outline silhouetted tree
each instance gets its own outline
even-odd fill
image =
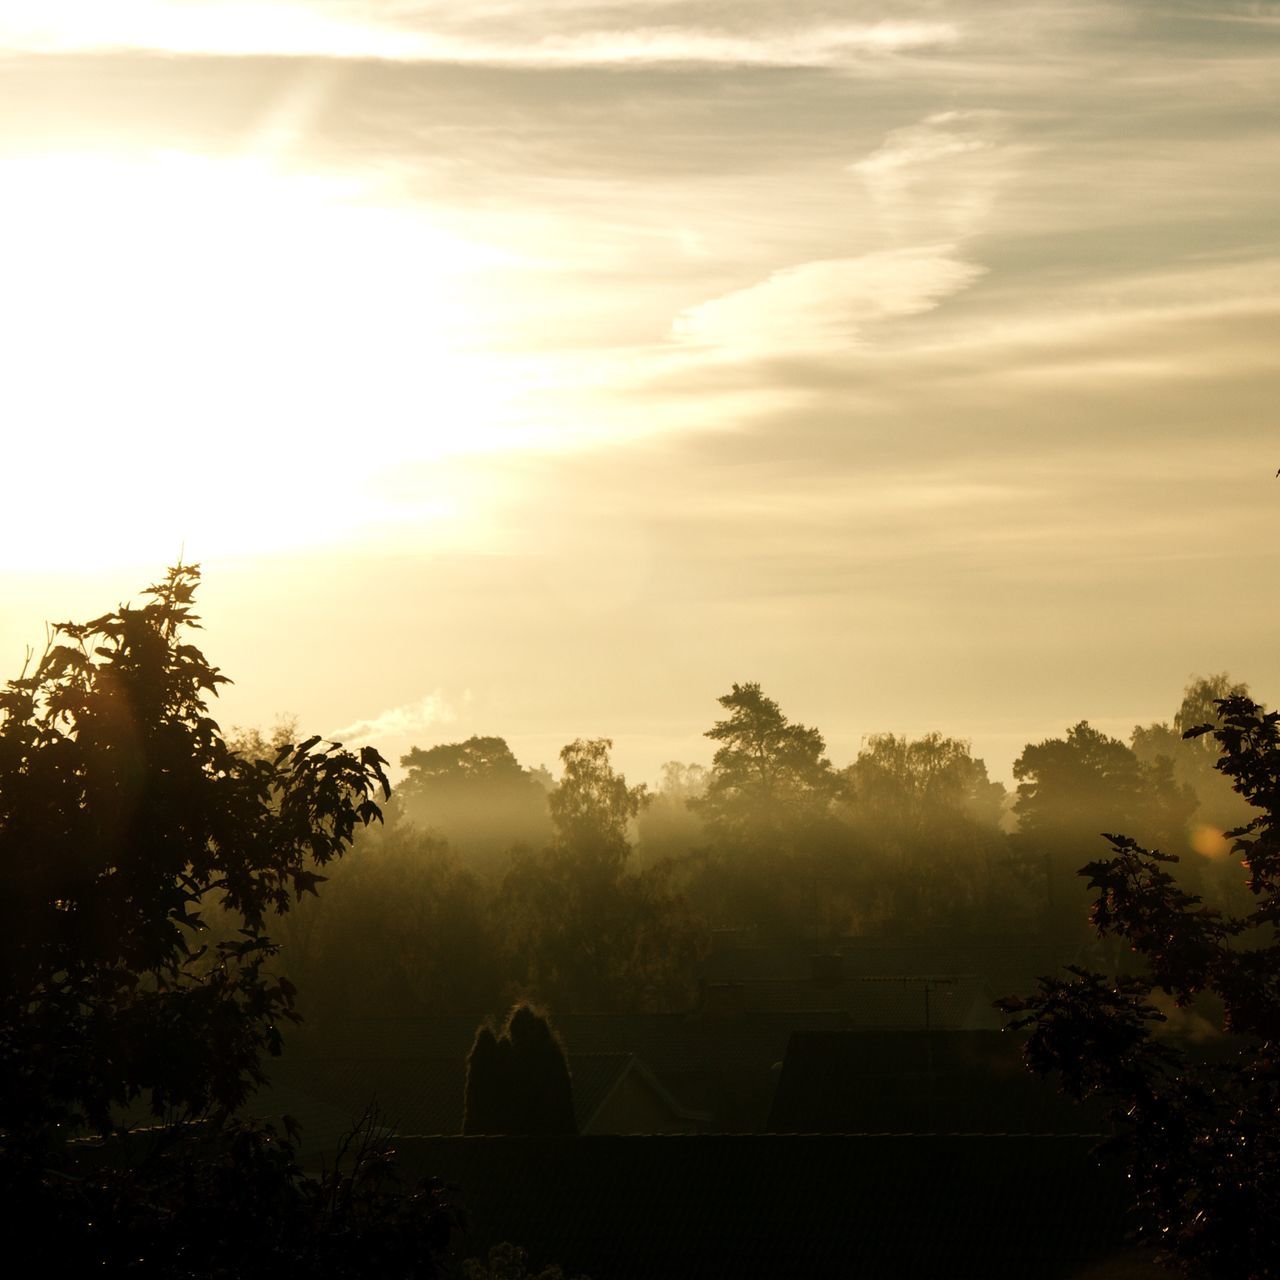
[[[1177,857],[1143,847],[1126,835],[1109,836],[1113,856],[1090,863],[1080,871],[1096,894],[1091,917],[1100,935],[1127,941],[1139,971],[1112,978],[1075,967],[1068,979],[1044,979],[1035,995],[1002,1001],[1014,1028],[1031,1027],[1026,1060],[1036,1072],[1060,1071],[1065,1089],[1075,1096],[1108,1099],[1118,1143],[1127,1156],[1134,1214],[1143,1236],[1163,1253],[1200,1274],[1230,1280],[1258,1280],[1275,1275],[1280,1252],[1280,893],[1280,718],[1240,694],[1219,699],[1215,724],[1184,729],[1193,738],[1211,732],[1220,753],[1216,766],[1253,810],[1252,820],[1230,834],[1248,875],[1252,909],[1242,914],[1222,914],[1180,887],[1169,869]],[[1208,1060],[1155,1034],[1166,1016],[1155,1003],[1157,991],[1168,1002],[1219,1018],[1224,1052]]]
[[[399,761],[409,771],[397,789],[395,803],[409,820],[446,838],[454,849],[487,864],[516,844],[539,848],[551,834],[544,772],[527,770],[521,766],[502,737],[475,737],[459,743],[441,744],[426,750],[415,747]]]
[[[508,943],[532,992],[563,1007],[592,1010],[684,1006],[677,994],[689,992],[700,935],[678,896],[669,890],[670,868],[656,865],[637,875],[630,870],[628,827],[648,798],[644,786],[630,786],[608,761],[609,739],[572,742],[560,752],[566,771],[550,799],[557,837],[548,849],[516,858],[503,882],[501,902]]]
[[[584,867],[595,864],[607,871],[616,870],[625,862],[630,852],[628,828],[648,799],[645,785],[628,786],[624,776],[614,771],[608,756],[613,744],[609,739],[578,739],[562,748],[560,756],[564,771],[561,780],[549,796],[550,813],[555,830],[555,844]]]
[[[704,796],[692,804],[717,834],[741,840],[767,841],[793,826],[823,818],[839,784],[825,753],[825,743],[819,730],[789,722],[774,700],[764,695],[758,683],[735,684],[718,702],[730,714],[707,731],[706,736],[721,744],[716,751]]]
[[[1007,837],[1000,828],[1006,789],[988,778],[985,762],[972,756],[968,743],[932,732],[915,741],[889,734],[870,735],[854,763],[842,772],[844,788],[840,809],[877,860],[879,881],[890,900],[893,920],[914,923],[974,923],[980,918],[985,928],[1009,924],[1008,915],[1017,913]]]
[[[553,1264],[534,1271],[529,1263],[526,1249],[504,1242],[490,1247],[485,1260],[467,1259],[462,1263],[462,1280],[569,1280],[560,1266]],[[590,1280],[585,1276],[579,1275],[572,1280]]]
[[[85,624],[62,623],[37,668],[0,690],[0,1198],[13,1226],[4,1243],[8,1262],[20,1264],[25,1250],[74,1273],[122,1268],[149,1275],[350,1275],[337,1235],[404,1274],[425,1274],[440,1239],[440,1203],[428,1189],[388,1201],[365,1182],[369,1161],[354,1172],[342,1212],[326,1199],[333,1188],[297,1177],[289,1145],[270,1129],[233,1124],[229,1117],[263,1076],[261,1058],[281,1051],[281,1026],[294,1018],[295,988],[268,965],[275,952],[266,922],[322,883],[321,869],[343,856],[359,827],[381,817],[375,789],[389,793],[380,755],[370,746],[355,754],[313,738],[280,746],[271,760],[239,753],[224,739],[205,702],[227,680],[186,640],[199,569],[178,565],[138,608],[125,606]],[[139,1164],[123,1139],[94,1156],[67,1137],[115,1132],[122,1110],[142,1100],[167,1127],[167,1140]],[[202,946],[206,911],[214,907],[237,918],[237,931]]]
[[[1194,678],[1186,687],[1182,702],[1172,721],[1134,727],[1131,740],[1135,755],[1145,764],[1155,765],[1162,757],[1169,762],[1174,780],[1194,792],[1198,803],[1182,833],[1171,833],[1165,851],[1184,855],[1178,873],[1185,887],[1207,894],[1214,904],[1235,911],[1248,910],[1247,896],[1229,853],[1230,843],[1223,833],[1250,820],[1249,806],[1217,769],[1217,746],[1210,738],[1183,738],[1185,730],[1214,718],[1216,701],[1227,697],[1248,696],[1248,687],[1222,674]]]
[[[1043,865],[1047,891],[1048,924],[1065,932],[1081,932],[1087,919],[1085,898],[1079,892],[1072,873],[1080,851],[1109,827],[1133,830],[1146,841],[1168,847],[1180,839],[1196,803],[1194,793],[1174,781],[1170,762],[1161,756],[1146,766],[1125,743],[1101,733],[1082,721],[1060,738],[1026,746],[1012,768],[1019,783],[1014,808],[1018,818],[1017,842],[1027,857]]]
[[[577,1134],[570,1074],[563,1048],[544,1015],[523,1002],[512,1009],[500,1034],[495,1035],[488,1023],[479,1027],[468,1059],[464,1134]]]
[[[984,761],[972,756],[969,743],[934,732],[913,741],[893,734],[871,734],[853,764],[843,771],[846,798],[851,807],[878,822],[898,830],[925,833],[965,820],[991,828],[999,827],[1006,792],[1002,784],[990,781]]]
[[[510,1131],[511,1117],[503,1110],[510,1097],[501,1075],[506,1063],[500,1061],[498,1040],[491,1025],[487,1021],[478,1027],[467,1059],[463,1130],[463,1134],[498,1134]]]

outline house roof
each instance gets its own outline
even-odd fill
[[[1121,1184],[1113,1171],[1098,1167],[1089,1140],[1061,1137],[852,1137],[773,1135],[702,1135],[646,1137],[400,1139],[396,1151],[405,1171],[434,1174],[456,1187],[470,1223],[462,1252],[482,1257],[491,1244],[509,1240],[526,1248],[535,1267],[558,1262],[568,1275],[586,1274],[594,1280],[654,1280],[814,1276],[869,1276],[879,1280],[980,1275],[986,1280],[1055,1280],[1120,1247],[1123,1235]]]
[[[463,1128],[466,1056],[312,1056],[292,1065],[292,1070],[278,1072],[271,1089],[257,1096],[249,1108],[259,1114],[292,1114],[302,1122],[306,1149],[329,1149],[372,1104],[380,1123],[401,1134],[460,1134]],[[711,1116],[682,1105],[661,1082],[650,1068],[631,1053],[568,1054],[578,1130],[584,1131],[627,1076],[634,1073],[674,1117],[708,1123]]]
[[[993,1007],[994,997],[986,980],[971,975],[850,977],[824,983],[806,980],[751,980],[703,985],[705,1009],[736,1006],[752,1012],[815,1011],[831,1010],[845,1012],[850,1026],[868,1028],[920,1028],[939,1027],[998,1030],[1005,1020]]]
[[[792,1036],[773,1102],[768,1126],[772,1131],[807,1133],[916,1133],[929,1132],[1006,1134],[1097,1133],[1103,1122],[1096,1110],[1071,1103],[1051,1084],[1028,1073],[1021,1059],[1022,1040],[999,1031],[852,1031],[798,1032]]]
[[[825,941],[809,940],[757,945],[722,945],[711,950],[701,963],[700,976],[703,982],[810,981],[822,957],[840,956],[839,966],[845,978],[974,975],[1002,988],[995,994],[1004,996],[1003,984],[1009,983],[1011,991],[1029,983],[1039,974],[1050,973],[1079,958],[1075,950],[1032,938],[991,942],[927,935],[908,940],[849,937]]]
[[[673,1118],[688,1121],[700,1126],[707,1126],[713,1121],[711,1114],[686,1107],[673,1096],[642,1060],[630,1055],[599,1055],[571,1060],[575,1062],[608,1064],[609,1072],[593,1079],[589,1073],[574,1077],[574,1094],[579,1133],[593,1132],[596,1119],[627,1080],[638,1080],[642,1086]]]
[[[793,1030],[849,1027],[849,1015],[837,1010],[733,1014],[553,1014],[553,1026],[565,1046],[575,1078],[582,1072],[584,1083],[604,1068],[585,1061],[602,1057],[637,1058],[683,1108],[713,1115],[718,1127],[757,1132],[765,1128],[777,1072]],[[278,1070],[288,1080],[324,1099],[362,1108],[372,1096],[402,1131],[459,1133],[466,1059],[480,1016],[467,1018],[357,1018],[332,1025],[293,1044]]]

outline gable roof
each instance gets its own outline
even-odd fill
[[[836,1010],[734,1014],[553,1014],[553,1025],[567,1051],[573,1076],[583,1072],[584,1082],[601,1069],[584,1061],[600,1057],[637,1058],[681,1108],[712,1116],[718,1128],[758,1132],[765,1128],[777,1073],[793,1030],[833,1028],[850,1026],[848,1015]],[[376,1018],[347,1020],[295,1040],[276,1071],[291,1083],[324,1099],[360,1109],[373,1097],[401,1132],[459,1133],[466,1057],[481,1017],[462,1018]]]
[[[574,1076],[574,1099],[580,1133],[607,1132],[596,1128],[599,1119],[616,1095],[629,1083],[637,1083],[673,1119],[688,1121],[701,1127],[711,1125],[712,1114],[685,1107],[673,1097],[643,1061],[631,1055],[586,1055],[571,1059],[575,1073],[580,1063],[586,1070]],[[591,1071],[591,1064],[598,1064],[608,1070],[593,1077]]]
[[[257,1095],[249,1109],[257,1114],[292,1114],[302,1122],[306,1150],[330,1150],[371,1104],[375,1108],[379,1123],[400,1134],[435,1135],[460,1134],[463,1128],[466,1056],[366,1057],[315,1057],[292,1064],[292,1071],[279,1071],[270,1089]],[[709,1124],[711,1115],[683,1106],[645,1064],[630,1053],[567,1055],[579,1132],[585,1132],[626,1078],[633,1075],[673,1117]]]

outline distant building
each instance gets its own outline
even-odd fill
[[[713,1012],[842,1010],[856,1026],[871,1028],[999,1029],[1004,1020],[991,1006],[994,998],[1030,989],[1040,974],[1056,972],[1066,963],[1094,959],[1075,950],[1068,953],[1037,939],[986,941],[936,934],[904,939],[857,937],[761,944],[746,944],[735,931],[720,931],[699,969],[700,1009]]]
[[[1062,1096],[1052,1084],[1030,1074],[1021,1059],[1022,1040],[1003,1032],[954,1030],[798,1031],[791,1037],[770,1114],[769,1129],[776,1132],[851,1134],[1101,1134],[1103,1116]]]

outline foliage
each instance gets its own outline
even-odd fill
[[[120,1274],[165,1280],[175,1277],[243,1277],[249,1280],[353,1280],[372,1275],[432,1276],[456,1232],[459,1214],[439,1184],[427,1179],[408,1186],[397,1176],[392,1153],[371,1117],[365,1117],[343,1144],[333,1167],[316,1176],[303,1175],[295,1163],[291,1138],[269,1124],[242,1122],[123,1134],[79,1147],[74,1164],[58,1178],[4,1190],[18,1197],[5,1205],[21,1212],[26,1233],[11,1233],[6,1240],[6,1262],[47,1268],[55,1259],[66,1274]]]
[[[544,770],[534,771],[522,768],[503,738],[477,736],[460,743],[441,744],[425,750],[414,747],[400,762],[409,772],[397,788],[394,807],[414,823],[444,838],[474,865],[488,865],[516,844],[539,847],[551,836],[547,801],[548,777]]]
[[[577,1127],[569,1069],[564,1049],[544,1014],[523,1002],[511,1010],[502,1029],[496,1032],[488,1022],[478,1028],[467,1063],[464,1127],[465,1134],[577,1134]]]
[[[149,1092],[156,1115],[234,1109],[259,1076],[259,1054],[280,1051],[278,1023],[293,1011],[293,986],[265,975],[262,962],[273,953],[264,921],[324,880],[317,870],[342,855],[358,826],[380,817],[372,788],[387,787],[381,759],[371,747],[354,756],[333,746],[317,751],[318,737],[280,750],[273,761],[247,759],[230,749],[205,709],[204,697],[226,681],[180,633],[196,623],[190,607],[199,571],[180,566],[147,593],[151,602],[80,624],[64,623],[34,674],[9,683],[0,697],[0,1009],[5,1046],[0,1124],[10,1137],[61,1122],[108,1130],[111,1110]],[[241,934],[207,951],[197,944],[202,910],[217,900],[241,918]]]
[[[1018,819],[1018,843],[1028,860],[1042,862],[1047,890],[1047,925],[1056,931],[1079,932],[1086,918],[1084,897],[1077,892],[1073,874],[1079,849],[1105,829],[1128,829],[1150,844],[1168,848],[1182,840],[1188,820],[1197,803],[1194,792],[1174,780],[1169,760],[1161,756],[1145,765],[1125,743],[1105,735],[1083,721],[1072,727],[1065,737],[1027,745],[1012,768],[1019,783],[1014,809]]]
[[[498,906],[508,952],[531,992],[560,1006],[591,1010],[664,1007],[678,993],[687,999],[698,934],[677,896],[669,890],[669,868],[659,865],[636,875],[630,868],[629,827],[649,798],[644,786],[630,786],[609,762],[610,740],[576,740],[560,752],[565,774],[549,798],[555,830],[553,844],[536,854],[521,854],[512,860],[503,882]]]
[[[498,1007],[510,999],[511,982],[495,900],[497,887],[471,869],[449,846],[409,822],[391,822],[360,832],[352,856],[333,868],[324,895],[301,902],[279,925],[278,934],[290,972],[299,987],[299,1006],[311,1028],[349,1017],[436,1014],[472,1014],[478,1009]]]
[[[685,1009],[692,998],[695,964],[703,948],[703,930],[671,883],[671,868],[660,865],[636,874],[617,864],[583,865],[571,852],[554,847],[515,858],[505,876],[495,910],[502,925],[511,974],[527,991],[562,1008],[593,1011]]]
[[[1009,865],[1008,842],[1001,828],[1005,796],[1004,785],[989,780],[984,762],[972,756],[969,743],[932,732],[916,740],[889,734],[870,735],[855,762],[842,772],[844,792],[840,813],[878,856],[877,880],[891,919],[932,923],[972,921],[977,913],[987,913],[984,928],[1006,927],[1024,912]]]
[[[706,844],[704,823],[691,806],[706,792],[708,770],[701,765],[667,761],[662,767],[658,788],[637,819],[637,856],[646,867],[685,855]]]
[[[1114,978],[1074,967],[1068,979],[1043,979],[1035,995],[1002,1002],[1014,1028],[1031,1027],[1026,1059],[1036,1071],[1058,1070],[1070,1094],[1108,1099],[1118,1142],[1126,1153],[1140,1232],[1170,1259],[1222,1280],[1248,1280],[1275,1275],[1280,1251],[1280,859],[1280,718],[1241,694],[1218,699],[1216,722],[1184,730],[1192,739],[1211,732],[1220,752],[1217,767],[1254,811],[1251,820],[1230,834],[1247,874],[1252,907],[1246,914],[1222,914],[1182,888],[1169,869],[1177,857],[1142,847],[1129,836],[1109,836],[1113,855],[1082,868],[1096,897],[1092,916],[1099,935],[1127,940],[1140,970]],[[1218,1012],[1222,1036],[1215,1054],[1196,1053],[1156,1034],[1165,1017],[1160,1002]]]
[[[671,884],[671,867],[655,865],[633,872],[624,830],[621,845],[607,812],[593,809],[580,790],[575,841],[510,849],[493,864],[480,863],[409,821],[392,820],[359,833],[355,856],[334,867],[325,894],[300,904],[280,924],[278,931],[309,1027],[355,1016],[472,1014],[481,1009],[503,1007],[524,996],[599,1009],[655,1009],[688,1006],[700,933]],[[617,781],[604,757],[602,776],[632,795],[640,790]],[[586,833],[603,832],[605,854]]]
[[[1229,855],[1230,843],[1223,833],[1250,820],[1252,814],[1245,800],[1232,788],[1231,780],[1216,770],[1218,755],[1215,741],[1207,736],[1184,738],[1185,731],[1215,717],[1215,700],[1233,696],[1248,696],[1248,687],[1221,673],[1191,680],[1172,722],[1135,726],[1131,738],[1134,754],[1147,765],[1155,765],[1162,756],[1168,761],[1175,782],[1194,791],[1198,804],[1183,833],[1170,833],[1172,842],[1164,850],[1179,853],[1184,859],[1177,872],[1184,886],[1204,894],[1210,903],[1236,912],[1249,910],[1248,895]]]
[[[763,694],[759,683],[736,684],[717,701],[730,714],[706,732],[706,736],[719,743],[704,796],[692,804],[718,836],[767,843],[792,826],[823,818],[837,789],[837,779],[825,754],[825,742],[819,730],[790,722],[782,713],[777,702]]]
[[[530,1271],[526,1249],[505,1242],[491,1247],[485,1260],[469,1259],[464,1262],[462,1272],[463,1280],[567,1280],[561,1266],[550,1265],[536,1272]],[[574,1280],[589,1280],[584,1276],[578,1276]]]
[[[86,624],[61,623],[38,666],[0,691],[0,1195],[21,1230],[6,1241],[10,1257],[58,1248],[70,1271],[127,1267],[138,1275],[350,1275],[374,1255],[403,1273],[426,1274],[448,1218],[436,1192],[425,1186],[406,1194],[378,1189],[388,1162],[366,1150],[350,1173],[327,1183],[302,1178],[293,1163],[291,1141],[262,1126],[233,1123],[229,1117],[263,1076],[261,1057],[281,1051],[281,1024],[295,1019],[295,987],[268,965],[277,951],[265,925],[325,880],[320,871],[342,857],[359,828],[381,817],[375,791],[389,792],[381,758],[371,746],[354,755],[316,737],[280,746],[271,759],[234,749],[207,711],[206,698],[227,681],[184,636],[199,623],[192,610],[199,569],[177,565],[139,607],[123,606]],[[122,1111],[144,1100],[162,1124],[147,1134],[118,1134]],[[233,916],[239,928],[207,944],[205,913]]]
[[[934,732],[914,741],[891,734],[871,734],[855,762],[843,773],[850,806],[889,828],[919,832],[945,827],[962,820],[997,828],[1001,819],[1005,787],[989,779],[984,761],[973,757],[968,743]]]
[[[548,797],[557,846],[584,866],[597,865],[605,872],[616,871],[626,860],[630,852],[628,828],[649,799],[645,785],[629,787],[624,776],[615,772],[609,760],[610,739],[578,739],[562,748],[560,756],[564,771],[560,782]]]

